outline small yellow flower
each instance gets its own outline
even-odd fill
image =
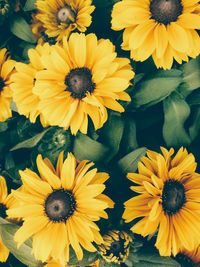
[[[165,256],[175,255],[183,248],[190,251],[194,250],[200,239],[200,175],[195,172],[196,168],[196,164],[194,156],[185,149],[181,148],[173,158],[174,150],[171,148],[168,152],[165,148],[161,148],[162,154],[151,151],[147,151],[147,157],[142,157],[141,161],[138,165],[138,173],[130,173],[126,176],[138,186],[131,186],[131,190],[140,194],[125,202],[125,209],[123,217],[127,223],[137,218],[144,217],[130,229],[135,233],[145,236],[152,234],[158,229],[158,233],[155,246],[159,249],[160,255]]]
[[[91,23],[91,14],[94,10],[95,7],[91,5],[92,0],[37,0],[36,5],[38,9],[38,13],[36,16],[37,19],[42,22],[45,29],[45,33],[50,37],[57,37],[57,41],[62,41],[63,37],[68,37],[73,30],[77,29],[81,32],[85,32],[87,28]]]
[[[46,41],[47,42],[51,45],[55,44],[56,42],[56,38],[52,37],[48,37],[48,36],[45,32],[45,28],[43,27],[43,23],[39,20],[36,17],[38,13],[32,13],[32,19],[30,27],[31,25],[32,32],[34,36],[37,41],[37,44],[43,45]]]
[[[103,242],[100,246],[99,244],[99,251],[102,257],[108,262],[112,262],[120,264],[121,262],[125,262],[126,259],[129,254],[130,242],[132,242],[132,237],[125,232],[126,231],[112,230],[103,236],[104,244]]]

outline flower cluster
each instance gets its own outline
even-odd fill
[[[196,267],[200,266],[200,129],[200,0],[117,0],[113,1],[97,0],[0,0],[0,203],[0,262],[4,262],[8,266],[62,267],[73,266],[97,267],[118,266],[165,266]]]

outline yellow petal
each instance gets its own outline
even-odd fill
[[[50,184],[52,188],[57,189],[59,189],[61,186],[61,182],[60,180],[45,163],[43,160],[41,155],[38,155],[36,160],[37,164],[38,170],[42,178]]]
[[[18,247],[25,241],[30,237],[44,228],[45,228],[49,221],[49,220],[47,217],[43,216],[36,216],[38,217],[33,217],[30,219],[24,222],[23,224],[15,234],[14,237],[14,239],[17,243],[18,241]]]
[[[158,24],[155,29],[154,32],[155,44],[156,50],[156,54],[158,58],[161,58],[165,52],[166,49],[168,44],[168,37],[166,27],[162,24]]]
[[[176,23],[175,22],[171,22],[171,23],[167,25],[167,29],[169,42],[174,49],[181,52],[187,52],[187,51],[189,48],[189,43],[187,34],[185,30],[180,26]]]
[[[68,153],[67,159],[64,161],[61,173],[61,177],[62,187],[67,190],[72,190],[74,182],[75,174],[76,161],[72,153]]]

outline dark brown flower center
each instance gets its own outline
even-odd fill
[[[129,253],[130,239],[130,238],[125,232],[116,230],[111,230],[113,231],[108,232],[108,234],[104,235],[103,240],[104,238],[104,242],[101,246],[100,244],[100,253],[106,261],[110,262],[114,262],[120,264],[120,263],[125,261]]]
[[[162,195],[162,206],[164,211],[169,215],[175,214],[176,213],[181,209],[185,202],[185,190],[183,185],[179,182],[175,180],[171,179],[167,181],[166,181],[163,188]]]
[[[182,14],[183,8],[181,1],[182,0],[152,0],[150,4],[150,11],[152,15],[152,17],[150,17],[159,23],[161,23],[165,25],[169,24],[171,22],[177,21],[178,17]]]
[[[40,33],[42,38],[44,42],[48,42],[51,46],[52,45],[56,44],[56,38],[52,37],[48,37],[48,36],[45,32],[41,31]]]
[[[121,240],[117,241],[115,241],[111,243],[110,250],[110,254],[111,252],[114,256],[119,257],[119,253],[122,253],[123,255],[124,249],[123,243],[125,243]]]
[[[71,92],[71,96],[74,98],[82,99],[83,98],[86,96],[87,92],[91,93],[94,91],[95,87],[95,83],[93,83],[92,79],[92,75],[89,69],[84,67],[82,68],[78,68],[72,69],[65,79],[65,83],[67,87],[66,90],[70,92]]]
[[[4,218],[5,219],[7,217],[6,212],[7,208],[4,204],[0,203],[0,217]]]
[[[65,6],[59,9],[57,14],[57,18],[59,25],[60,23],[69,24],[75,20],[76,15],[75,13],[69,5],[65,5]]]
[[[50,220],[55,221],[53,222],[58,222],[62,221],[66,222],[66,221],[73,213],[76,207],[76,202],[74,197],[71,191],[63,190],[65,189],[59,189],[61,190],[56,190],[48,196],[45,202],[45,211]]]
[[[0,76],[0,94],[2,92],[4,87],[5,87],[5,84],[2,78]]]
[[[181,266],[182,267],[194,267],[195,265],[191,258],[186,255],[182,253],[178,253],[175,258]]]

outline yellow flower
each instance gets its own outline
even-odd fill
[[[39,97],[33,93],[33,89],[36,79],[36,74],[39,70],[43,70],[44,68],[41,61],[41,56],[50,53],[50,47],[47,43],[43,45],[39,45],[34,49],[28,49],[28,53],[30,64],[20,63],[22,62],[17,62],[15,66],[16,71],[11,77],[12,84],[10,86],[13,93],[13,99],[16,104],[19,114],[24,115],[28,118],[29,116],[30,121],[34,123],[39,114],[43,126],[47,126],[47,122],[43,118],[38,109]]]
[[[200,265],[200,247],[199,245],[192,251],[184,250],[184,249],[179,252],[176,256],[175,259],[179,262],[181,266],[195,267],[199,267]]]
[[[40,176],[28,169],[19,172],[23,183],[24,191],[13,191],[12,194],[24,204],[19,207],[7,210],[8,217],[20,217],[25,221],[16,233],[14,237],[19,246],[31,236],[33,236],[33,252],[36,258],[44,262],[50,259],[61,264],[66,264],[69,259],[69,246],[70,244],[77,256],[78,260],[82,260],[83,254],[81,246],[85,249],[92,252],[97,251],[92,242],[99,244],[103,242],[98,226],[93,222],[102,218],[108,218],[107,214],[104,210],[109,207],[112,208],[114,204],[112,200],[101,192],[105,189],[104,183],[109,177],[107,173],[98,173],[96,168],[90,169],[94,164],[85,160],[78,162],[70,152],[67,158],[63,163],[63,153],[61,153],[58,159],[56,171],[51,163],[47,158],[43,160],[40,154],[37,158],[37,165]]]
[[[131,189],[136,192],[141,194],[125,202],[125,210],[123,216],[127,223],[137,218],[144,217],[131,228],[132,232],[145,236],[152,234],[158,229],[158,233],[155,246],[159,249],[160,255],[165,256],[176,255],[182,247],[190,251],[195,248],[200,239],[200,175],[195,172],[196,166],[194,155],[188,153],[186,149],[181,148],[173,158],[172,157],[174,150],[171,148],[168,152],[165,148],[161,148],[163,155],[152,151],[147,152],[147,157],[142,157],[142,161],[138,165],[138,174],[134,173],[129,173],[127,177],[139,186],[132,186]]]
[[[132,242],[132,240],[131,236],[126,233],[127,232],[116,230],[112,230],[103,236],[104,242],[104,243],[99,246],[99,251],[103,258],[108,262],[114,262],[120,264],[121,262],[125,262],[126,259],[129,254],[130,242]]]
[[[45,29],[45,33],[50,37],[57,37],[57,41],[62,41],[63,37],[68,37],[73,30],[77,29],[81,32],[85,32],[87,27],[89,27],[91,23],[91,14],[94,10],[95,7],[91,5],[92,0],[37,0],[36,5],[38,9],[38,13],[35,17],[42,22]]]
[[[48,36],[45,32],[45,28],[43,27],[43,23],[39,20],[36,17],[36,15],[40,13],[33,13],[32,14],[32,18],[31,25],[30,25],[35,38],[37,41],[37,43],[41,45],[47,42],[51,45],[55,44],[56,43],[56,39],[52,37],[48,37]]]
[[[10,79],[10,75],[13,73],[15,64],[15,61],[8,58],[6,52],[7,52],[6,48],[4,48],[0,50],[0,122],[2,122],[12,116],[12,113],[10,108],[10,104],[12,97],[12,92],[10,88],[10,83],[11,83]]]
[[[199,8],[199,0],[142,0],[138,1],[132,0],[122,0],[114,5],[112,16],[112,28],[115,30],[121,30],[125,28],[123,35],[122,49],[131,51],[131,58],[137,61],[143,61],[152,55],[154,61],[157,67],[161,67],[165,69],[170,69],[172,66],[174,58],[180,65],[184,59],[184,61],[188,61],[188,56],[195,58],[200,52],[200,38],[196,30],[196,29],[200,29],[200,16],[196,14],[196,9]]]
[[[98,40],[95,34],[84,35],[84,34],[73,33],[70,37],[69,42],[65,39],[62,47],[58,45],[52,46],[51,54],[47,56],[42,56],[42,61],[46,69],[37,73],[35,86],[33,92],[40,97],[39,109],[46,119],[52,125],[57,125],[66,129],[70,126],[72,134],[76,134],[79,129],[83,133],[87,133],[88,123],[88,114],[92,120],[96,129],[101,128],[107,119],[107,112],[106,107],[123,113],[124,109],[115,99],[130,101],[130,96],[123,91],[130,85],[129,81],[135,76],[129,64],[129,59],[125,58],[117,58],[115,53],[113,44],[108,40]]]
[[[17,202],[12,196],[11,194],[8,195],[6,182],[4,178],[5,177],[0,176],[0,217],[8,219],[7,214],[6,216],[6,211],[8,208],[12,208],[16,206]],[[0,262],[6,262],[7,259],[9,255],[9,251],[4,245],[2,241],[1,236],[0,237]]]

